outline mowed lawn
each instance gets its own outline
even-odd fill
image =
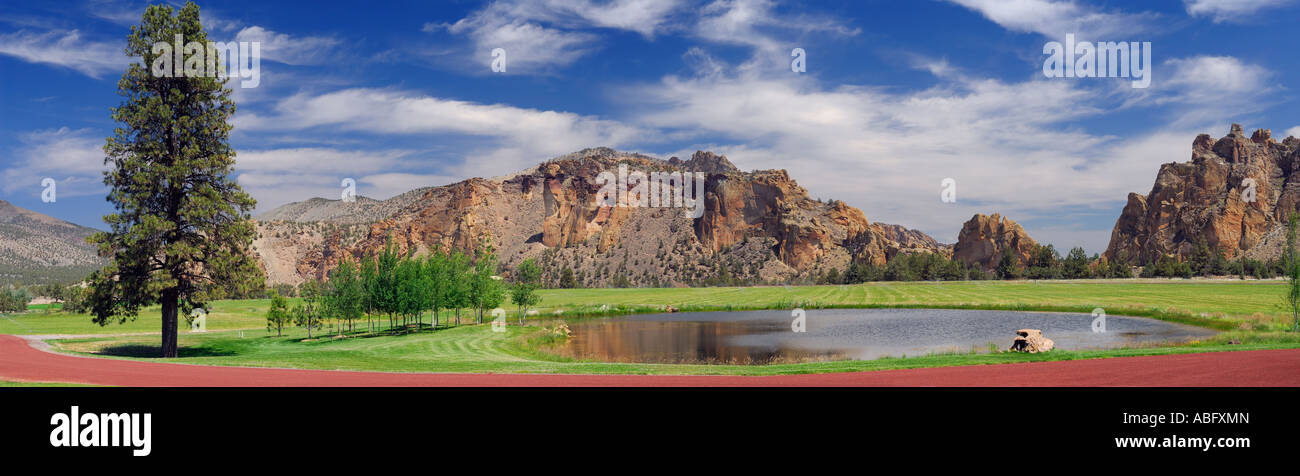
[[[161,308],[155,305],[142,309],[137,318],[121,324],[115,322],[104,326],[94,324],[90,315],[69,313],[58,311],[47,312],[42,309],[29,310],[25,313],[0,315],[0,334],[28,335],[33,334],[95,334],[158,333],[161,328]],[[207,328],[211,330],[265,328],[265,312],[269,307],[269,299],[229,300],[212,302],[208,307]],[[183,333],[187,330],[185,321],[181,319],[180,325]]]
[[[806,307],[954,307],[1089,311],[1099,306],[1112,315],[1141,315],[1196,322],[1228,331],[1205,341],[1175,346],[1083,351],[1059,350],[1044,354],[987,353],[987,349],[866,361],[786,363],[757,366],[617,363],[576,361],[547,353],[538,337],[544,333],[535,316],[529,326],[509,326],[506,333],[495,333],[486,325],[470,325],[472,317],[463,312],[461,326],[397,335],[316,336],[309,340],[302,329],[289,328],[282,338],[265,330],[266,300],[226,301],[212,303],[208,333],[181,332],[179,362],[198,364],[407,372],[590,373],[649,374],[715,374],[756,375],[831,372],[1080,359],[1143,355],[1300,347],[1300,334],[1281,331],[1291,322],[1281,305],[1286,286],[1281,281],[1108,281],[909,283],[869,283],[864,285],[677,289],[587,289],[542,291],[541,313],[552,320],[559,309],[564,320],[595,313],[650,312],[669,306],[690,310]],[[89,316],[34,312],[0,318],[0,332],[22,334],[145,334],[109,335],[51,341],[59,350],[113,358],[157,360],[159,316],[156,306],[129,324],[100,327],[90,323]]]

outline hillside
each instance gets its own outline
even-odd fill
[[[5,200],[0,200],[0,283],[18,283],[27,284],[51,282],[68,282],[82,279],[105,262],[97,256],[95,248],[85,241],[95,230],[15,206]]]

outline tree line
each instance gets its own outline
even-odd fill
[[[1137,265],[1123,253],[1114,260],[1095,254],[1089,257],[1082,247],[1074,247],[1063,257],[1051,244],[1034,246],[1025,263],[1010,249],[1004,249],[995,266],[990,271],[938,253],[900,253],[888,259],[883,266],[863,261],[851,263],[843,272],[835,267],[820,273],[814,278],[818,284],[853,284],[876,281],[939,281],[1032,279],[1037,280],[1066,279],[1097,279],[1214,276],[1235,276],[1241,279],[1249,278],[1268,279],[1287,275],[1288,266],[1286,256],[1265,260],[1259,260],[1243,257],[1233,260],[1227,259],[1221,250],[1213,249],[1202,239],[1186,259],[1168,255]]]
[[[367,332],[377,332],[385,322],[387,329],[423,329],[423,315],[430,315],[429,328],[440,327],[445,312],[447,325],[461,323],[462,311],[468,311],[477,324],[483,324],[484,316],[510,299],[516,307],[519,324],[523,325],[529,308],[538,305],[541,299],[537,292],[541,278],[541,268],[531,259],[525,260],[513,270],[502,269],[491,245],[482,245],[471,254],[436,247],[425,256],[399,253],[390,241],[381,251],[356,261],[345,255],[324,281],[307,280],[295,288],[300,302],[289,307],[289,298],[274,288],[270,292],[271,304],[266,316],[268,329],[282,335],[284,328],[293,325],[305,328],[309,337],[327,321],[333,320],[339,334],[356,331],[355,325],[364,317]],[[510,282],[505,281],[499,274],[509,274]]]

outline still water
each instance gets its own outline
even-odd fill
[[[553,350],[562,355],[585,359],[622,362],[758,364],[913,356],[940,353],[988,352],[991,344],[1001,351],[1010,346],[1016,329],[1038,328],[1062,350],[1099,349],[1184,341],[1212,336],[1216,331],[1146,318],[1107,316],[1105,332],[1095,333],[1092,329],[1093,316],[1087,314],[965,310],[889,309],[832,309],[806,311],[806,332],[793,333],[791,311],[755,311],[654,314],[568,322],[573,333],[566,343]]]

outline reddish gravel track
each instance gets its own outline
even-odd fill
[[[253,368],[192,365],[71,356],[37,349],[38,341],[0,334],[0,380],[38,382],[62,382],[120,386],[396,386],[639,387],[840,386],[1192,386],[1220,387],[1241,386],[1300,386],[1300,349],[1224,352],[1069,361],[839,373],[751,377],[735,376],[494,374],[432,374]]]

